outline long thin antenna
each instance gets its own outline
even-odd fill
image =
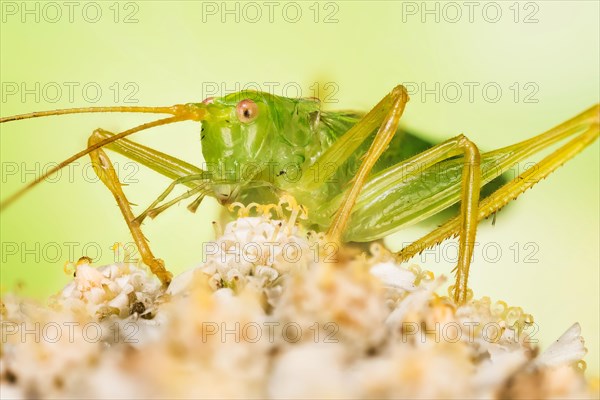
[[[71,163],[95,150],[108,144],[137,132],[154,127],[191,119],[194,119],[192,115],[177,115],[175,116],[161,119],[140,125],[105,139],[92,145],[68,158],[38,177],[34,180],[0,203],[0,211],[3,210],[32,188],[41,182],[49,176],[60,170]]]
[[[29,113],[0,118],[0,123],[10,122],[13,121],[27,119],[50,116],[70,114],[89,113],[117,112],[126,113],[144,113],[167,114],[177,115],[182,106],[158,107],[130,106],[114,106],[112,107],[90,107],[80,108],[62,109]]]

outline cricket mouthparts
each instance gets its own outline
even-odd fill
[[[213,186],[213,190],[215,194],[216,200],[222,205],[226,205],[234,202],[238,192],[238,186],[230,184],[218,184]]]

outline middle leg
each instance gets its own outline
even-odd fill
[[[345,141],[354,141],[356,147],[364,138],[364,132],[371,132],[367,129],[372,122],[371,115],[386,112],[385,116],[370,147],[363,157],[363,160],[356,174],[352,180],[350,189],[344,192],[340,207],[335,214],[327,232],[327,237],[334,242],[339,242],[343,234],[357,199],[373,167],[398,130],[399,121],[409,100],[409,96],[404,86],[399,85],[370,112],[339,140],[338,146]],[[325,153],[317,162],[331,161],[330,157],[336,156]],[[388,97],[391,104],[385,102]]]

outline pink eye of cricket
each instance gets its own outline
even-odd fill
[[[258,115],[258,108],[257,104],[253,101],[249,99],[246,99],[239,102],[236,107],[236,110],[238,118],[242,123],[248,123],[253,121]]]
[[[201,102],[204,104],[212,104],[214,101],[214,97],[208,97]]]

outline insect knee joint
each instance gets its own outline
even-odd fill
[[[94,144],[103,140],[109,137],[110,136],[109,132],[101,128],[96,128],[90,136],[88,140],[88,146]]]
[[[392,97],[395,98],[404,97],[407,102],[410,98],[407,89],[401,84],[397,86],[392,90]]]

